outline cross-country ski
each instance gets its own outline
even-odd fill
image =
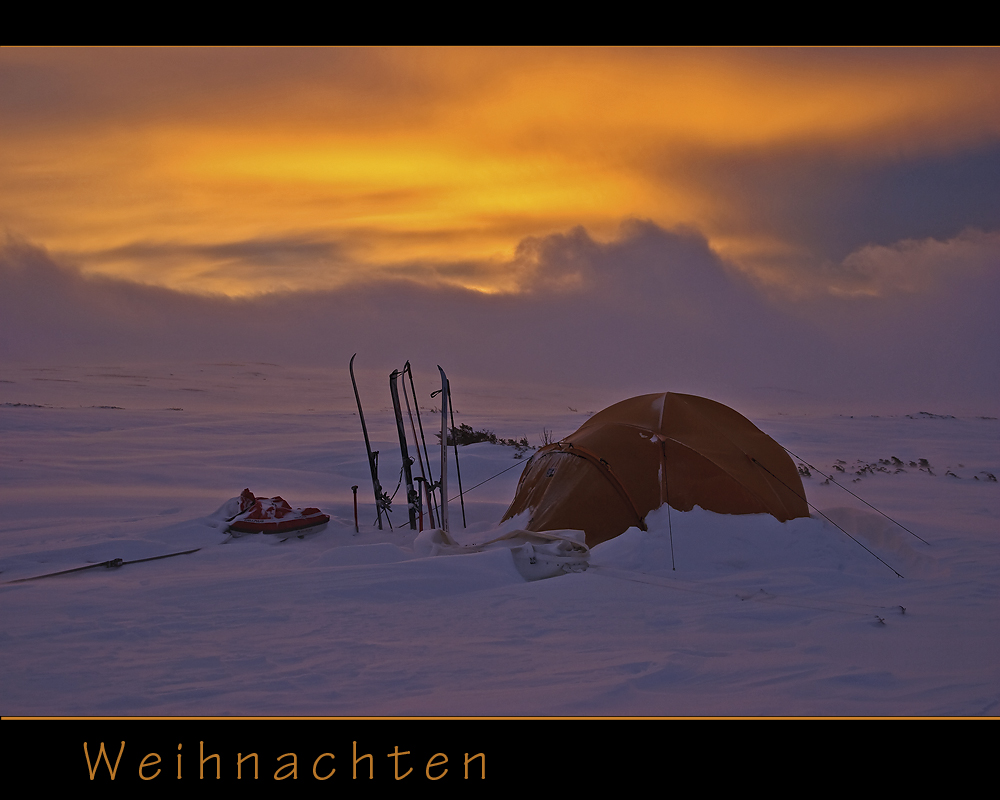
[[[354,374],[354,360],[357,354],[351,356],[349,367],[350,374],[358,411],[358,415],[362,428],[376,507],[378,529],[383,530],[382,520],[383,512],[386,512],[386,520],[391,524],[388,519],[388,497],[382,488],[378,475],[378,459],[379,451],[372,450],[356,380]]]

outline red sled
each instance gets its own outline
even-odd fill
[[[323,513],[317,508],[293,508],[280,496],[269,498],[257,498],[246,488],[241,495],[241,511],[237,518],[230,525],[231,530],[246,533],[261,533],[272,534],[289,532],[328,523],[331,516]]]

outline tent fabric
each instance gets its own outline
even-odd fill
[[[720,403],[702,397],[668,392],[629,398],[590,417],[574,434],[538,450],[525,466],[515,497],[502,520],[530,512],[524,529],[536,531],[567,529],[584,530],[588,547],[613,538],[633,526],[645,529],[645,515],[665,504],[684,512],[697,505],[712,512],[731,514],[770,513],[781,521],[810,515],[798,469],[782,447],[736,411]]]

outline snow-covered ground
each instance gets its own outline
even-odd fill
[[[948,408],[877,417],[796,412],[748,417],[783,445],[905,526],[909,533],[813,471],[803,479],[810,502],[847,532],[818,516],[792,521],[661,510],[650,515],[648,532],[633,530],[594,549],[587,572],[525,582],[507,550],[418,558],[402,507],[393,513],[394,530],[377,531],[363,440],[346,371],[295,369],[267,363],[193,366],[7,367],[0,376],[2,507],[0,511],[0,714],[20,715],[1000,715],[1000,433],[997,418],[948,417]],[[469,384],[451,375],[459,422],[537,443],[546,429],[559,438],[618,395]],[[466,496],[467,532],[457,503],[451,507],[456,538],[469,542],[489,535],[513,496],[521,468],[512,448],[478,443],[461,449],[462,482],[467,489],[512,466]],[[294,506],[316,505],[334,517],[326,529],[302,539],[254,535],[233,539],[219,531],[227,502],[246,487],[263,496],[280,494]],[[400,462],[385,373],[361,373],[361,391],[374,448],[381,451],[381,481],[392,491]],[[194,554],[19,583],[10,581],[116,558],[128,561],[195,548]],[[431,372],[417,375],[428,427],[434,382]],[[351,485],[358,485],[362,532],[354,532]]]

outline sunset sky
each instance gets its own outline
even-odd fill
[[[842,300],[937,303],[942,289],[966,284],[974,305],[995,290],[1000,260],[1000,49],[37,49],[3,48],[0,52],[0,222],[6,235],[5,280],[27,285],[42,267],[25,268],[25,247],[84,292],[100,277],[172,290],[170,303],[193,294],[250,298],[271,293],[399,291],[400,279],[441,300],[450,291],[505,298],[604,298],[612,286],[622,300],[689,288],[657,241],[694,251],[732,291],[781,307],[793,318],[867,317],[861,306],[837,306]]]

